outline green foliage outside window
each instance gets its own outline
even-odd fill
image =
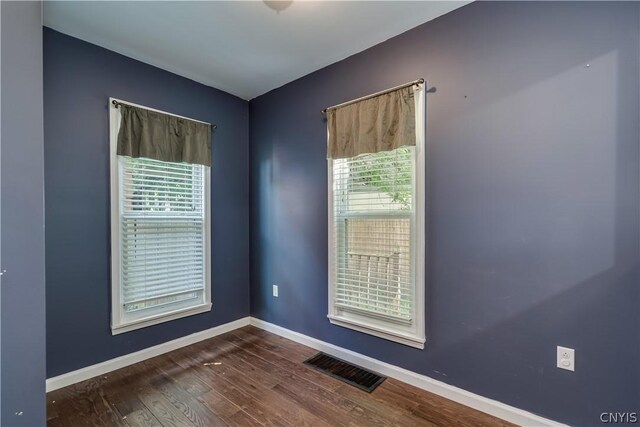
[[[401,205],[401,209],[406,210],[411,209],[412,177],[413,172],[412,163],[409,161],[413,153],[413,149],[408,147],[403,147],[392,151],[363,155],[351,164],[353,165],[350,174],[350,179],[353,184],[360,187],[368,188],[372,188],[377,192],[386,193],[391,198],[393,202]]]

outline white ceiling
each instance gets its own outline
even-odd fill
[[[251,99],[298,78],[363,50],[468,3],[470,1],[362,1],[352,2],[295,0],[287,9],[277,12],[261,1],[141,1],[135,2],[113,1],[46,1],[44,8],[44,25],[59,31],[244,98]]]

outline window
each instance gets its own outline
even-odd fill
[[[112,333],[116,334],[189,315],[211,310],[210,285],[209,188],[209,167],[195,164],[167,162],[145,158],[134,158],[116,155],[116,143],[120,120],[120,111],[112,105],[110,111],[111,138],[112,272]]]
[[[416,91],[416,145],[370,154],[363,154],[350,158],[329,160],[329,264],[330,269],[329,318],[332,323],[364,332],[422,349],[425,341],[424,316],[424,127],[423,90]]]

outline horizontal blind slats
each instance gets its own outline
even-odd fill
[[[194,300],[203,295],[203,290],[187,290],[185,291],[180,291],[162,295],[163,296],[149,297],[145,297],[123,304],[125,310],[131,312],[140,310],[147,308],[146,304],[153,304],[154,307],[160,307],[179,302],[191,299]]]
[[[124,294],[125,294],[124,302],[130,302],[135,299],[133,296],[141,297],[139,295],[155,297],[165,294],[169,294],[178,290],[182,291],[186,289],[198,290],[203,289],[202,281],[194,279],[186,283],[184,280],[177,280],[162,282],[153,282],[143,288],[137,288],[127,289]]]
[[[180,163],[166,162],[144,158],[137,158],[135,159],[126,157],[122,157],[128,168],[124,170],[155,170],[159,171],[164,175],[169,173],[166,171],[175,171],[192,173],[194,169],[192,164],[184,163]]]
[[[190,276],[192,277],[187,276],[176,278],[164,278],[160,280],[152,281],[133,281],[130,286],[125,289],[125,293],[142,292],[150,292],[158,289],[171,288],[178,288],[191,287],[199,289],[203,287],[201,278],[202,272],[201,274]]]
[[[199,175],[189,168],[181,172],[173,172],[168,169],[162,169],[144,168],[144,178],[137,178],[137,174],[142,172],[142,169],[126,169],[124,177],[125,180],[131,179],[152,180],[163,180],[167,178],[179,178],[191,181],[196,185],[200,184]]]
[[[395,151],[363,155],[353,158],[333,160],[333,183],[335,275],[334,303],[344,309],[352,309],[373,315],[399,319],[405,321],[412,317],[414,290],[412,270],[413,262],[411,255],[413,198],[414,148],[404,147]]]
[[[157,267],[149,269],[134,271],[128,271],[122,274],[124,277],[130,280],[140,279],[144,279],[145,283],[150,283],[153,279],[162,280],[167,280],[173,278],[182,279],[197,275],[202,275],[204,271],[202,264],[187,267],[181,266],[174,266],[162,268],[161,267]]]
[[[168,294],[175,291],[192,290],[199,290],[203,289],[201,281],[196,279],[189,281],[184,281],[180,282],[174,281],[170,281],[154,284],[144,287],[137,287],[127,289],[125,293],[127,296],[124,302],[129,302],[136,298],[134,297],[147,296],[156,296],[160,294]]]
[[[147,243],[139,242],[122,243],[122,249],[130,255],[134,255],[136,253],[139,255],[146,255],[143,251],[149,251],[152,253],[165,253],[168,251],[177,249],[184,251],[190,250],[199,252],[202,246],[202,242],[184,242],[170,243],[168,242],[163,244],[152,241]]]
[[[134,180],[129,180],[125,179],[124,182],[126,185],[135,186],[135,188],[124,191],[134,192],[137,194],[141,193],[145,191],[153,190],[155,193],[160,194],[175,195],[187,197],[191,199],[194,190],[199,190],[202,186],[196,185],[189,181],[185,181],[180,184],[183,186],[189,185],[189,188],[167,188],[167,183],[163,182],[150,181],[145,178],[140,178],[140,180],[132,179]]]
[[[179,302],[194,295],[202,295],[205,284],[205,251],[204,166],[198,165],[171,163],[148,159],[137,159],[122,157],[121,162],[120,202],[121,210],[120,226],[121,234],[121,298],[125,310],[132,311]]]
[[[200,268],[190,269],[191,268],[183,269],[173,269],[169,272],[165,271],[159,271],[137,272],[125,274],[124,275],[125,280],[131,281],[132,283],[141,282],[146,286],[158,283],[167,283],[173,281],[188,281],[196,278],[200,279],[204,275],[204,270],[201,266]]]
[[[195,260],[192,254],[187,254],[182,256],[169,256],[161,258],[157,257],[146,257],[143,259],[127,260],[127,271],[131,272],[140,270],[151,269],[156,265],[161,267],[165,265],[170,261],[173,263],[180,263],[181,266],[192,265],[200,265],[200,260]]]
[[[166,263],[175,259],[181,259],[194,260],[198,258],[194,256],[194,250],[189,250],[187,251],[165,251],[159,254],[155,253],[153,255],[145,254],[135,255],[123,259],[121,264],[125,264],[131,268],[133,268],[145,262],[151,265],[155,263]]]

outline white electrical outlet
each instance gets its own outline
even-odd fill
[[[278,285],[273,285],[273,295],[274,297],[278,297]]]
[[[575,351],[574,349],[558,346],[557,347],[557,367],[563,369],[571,371],[575,371]]]

